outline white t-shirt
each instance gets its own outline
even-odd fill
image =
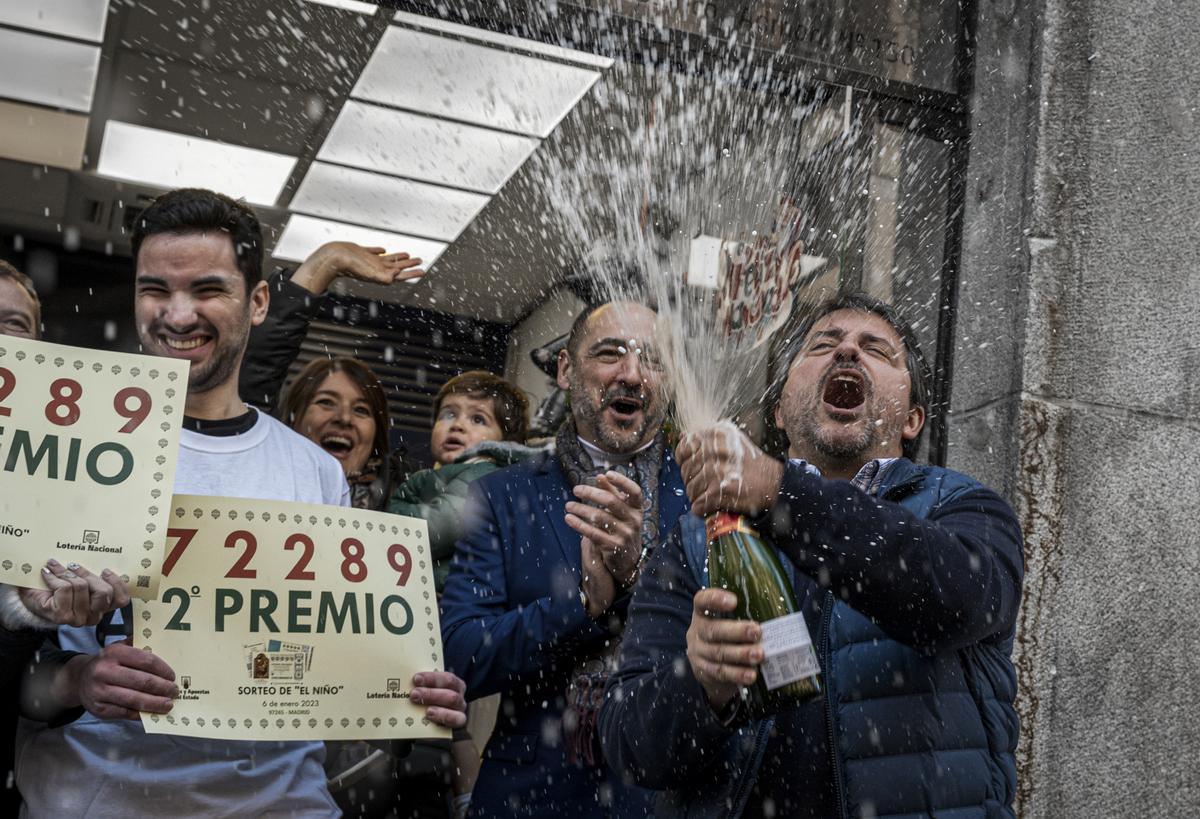
[[[207,435],[187,430],[181,432],[180,451],[174,493],[208,495],[348,506],[350,502],[350,490],[341,467],[335,459],[321,448],[275,419],[256,411],[258,420],[245,434],[222,436]]]
[[[57,729],[23,720],[17,748],[17,782],[26,803],[25,815],[36,817],[127,817],[156,815],[177,817],[256,816],[323,817],[340,815],[325,783],[323,742],[228,741],[145,734],[139,721],[101,720],[87,713],[75,721]],[[325,451],[269,416],[258,413],[253,427],[242,435],[214,436],[183,430],[174,492],[349,506],[350,491],[339,463]],[[100,651],[96,628],[62,628],[58,631],[62,648],[92,654]],[[110,633],[106,642],[119,641],[123,635]],[[122,616],[117,612],[112,626],[121,626]]]

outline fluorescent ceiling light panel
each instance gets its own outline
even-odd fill
[[[80,170],[87,136],[88,116],[16,103],[0,101],[0,157],[40,165],[44,165],[71,170]]]
[[[11,0],[0,4],[0,23],[97,43],[102,43],[108,12],[108,0]]]
[[[521,50],[540,55],[603,69],[609,68],[613,63],[613,59],[590,53],[549,44],[439,19],[400,11],[394,15],[393,21],[406,26],[454,35],[505,48]]]
[[[4,97],[87,113],[91,107],[100,57],[100,47],[55,38],[0,28],[0,97]]]
[[[390,253],[404,252],[422,260],[422,269],[428,270],[447,247],[445,243],[311,217],[300,214],[292,214],[288,219],[277,244],[272,253],[273,258],[300,263],[321,245],[333,241],[350,241],[366,247],[383,247]]]
[[[540,142],[535,139],[349,100],[344,106],[318,154],[318,159],[414,179],[495,194],[536,149]]]
[[[352,11],[368,16],[372,16],[378,12],[378,5],[357,0],[307,0],[307,2],[328,6],[345,10]]]
[[[109,120],[106,126],[97,169],[98,174],[167,189],[182,187],[205,187],[259,205],[274,205],[294,168],[296,158],[261,150]]]
[[[601,76],[597,70],[558,63],[392,25],[382,37],[352,92],[352,96],[390,106],[518,133],[545,138]]]
[[[289,205],[291,210],[340,221],[368,225],[387,230],[449,242],[454,241],[490,199],[486,196],[319,162],[314,162]]]

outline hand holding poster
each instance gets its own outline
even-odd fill
[[[77,561],[97,572],[106,567],[123,576],[136,598],[156,597],[163,538],[171,493],[188,372],[188,362],[83,349],[5,336],[0,337],[0,581],[31,587],[41,587],[40,569],[52,556],[64,564]]]
[[[423,520],[348,508],[266,501],[179,495],[173,498],[161,601],[146,604],[135,622],[135,644],[160,656],[175,672],[181,694],[167,716],[142,714],[146,732],[230,739],[353,739],[447,737],[449,732],[424,720],[424,709],[408,701],[414,673],[442,668],[442,652],[426,526]]]

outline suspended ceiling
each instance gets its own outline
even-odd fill
[[[294,264],[323,241],[340,238],[414,253],[434,265],[421,282],[384,288],[348,284],[351,293],[494,321],[512,322],[533,307],[562,273],[563,261],[538,217],[546,207],[528,161],[537,151],[556,150],[563,132],[586,133],[578,105],[610,64],[606,58],[348,0],[25,0],[0,7],[0,232],[48,238],[57,234],[67,246],[124,252],[129,219],[149,198],[166,189],[190,184],[214,188],[253,203],[268,230],[268,250],[278,263]]]

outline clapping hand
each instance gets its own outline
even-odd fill
[[[597,486],[581,485],[574,487],[574,495],[583,502],[571,501],[566,504],[566,522],[596,549],[614,580],[624,588],[631,586],[636,576],[642,545],[643,496],[637,483],[621,473],[610,471],[598,476]]]

